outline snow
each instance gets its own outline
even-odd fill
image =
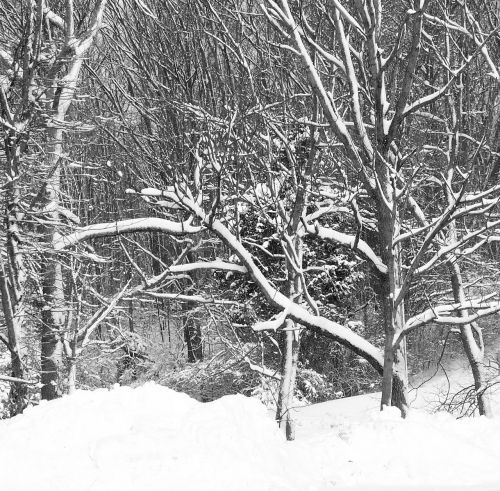
[[[357,489],[374,489],[370,486],[378,486],[382,489],[500,489],[500,446],[495,440],[500,427],[500,421],[477,418],[457,420],[447,413],[428,414],[420,411],[413,411],[405,421],[400,418],[399,411],[393,408],[386,408],[382,413],[378,411],[379,399],[370,394],[317,405],[298,411],[300,425],[297,433],[298,441],[305,443],[328,462],[336,462],[338,466],[337,481],[340,485]]]
[[[286,442],[268,410],[257,400],[239,395],[229,396],[204,404],[154,383],[148,383],[138,388],[115,387],[110,390],[77,391],[74,395],[28,408],[23,415],[0,422],[0,461],[2,465],[1,489],[18,490],[153,490],[243,490],[276,491],[379,490],[445,490],[457,489],[491,491],[500,489],[500,419],[473,418],[455,419],[447,413],[430,414],[423,411],[414,411],[403,421],[392,407],[378,412],[379,398],[375,393],[296,409],[294,414],[298,421],[296,442]],[[416,402],[425,405],[420,395]]]
[[[189,490],[193,489],[216,490],[272,490],[287,489],[288,475],[285,463],[288,457],[287,446],[264,406],[259,401],[239,395],[225,397],[211,403],[203,404],[182,394],[151,383],[135,389],[120,387],[112,390],[78,391],[73,395],[26,410],[22,416],[0,422],[0,463],[10,471],[2,476],[2,489],[17,490],[35,489],[60,491],[75,490]],[[304,489],[308,489],[306,480],[295,472]]]

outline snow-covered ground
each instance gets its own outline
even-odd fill
[[[296,442],[287,442],[272,420],[272,416],[259,401],[241,396],[228,396],[211,403],[203,404],[153,383],[134,389],[125,387],[83,392],[29,409],[21,416],[0,422],[0,490],[98,491],[157,490],[279,491],[368,490],[457,490],[500,491],[500,419],[473,418],[456,420],[448,414],[429,414],[415,410],[407,420],[401,420],[395,410],[378,411],[378,395],[367,395],[300,408],[296,412],[298,423]],[[424,399],[419,395],[418,401],[424,406]]]

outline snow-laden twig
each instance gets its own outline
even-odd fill
[[[280,313],[274,316],[269,320],[256,322],[252,327],[253,330],[257,332],[264,331],[276,331],[284,325],[288,313],[286,309]]]
[[[247,355],[244,359],[245,361],[248,365],[250,369],[251,370],[262,375],[278,380],[281,380],[281,376],[277,371],[273,370],[254,364],[248,356]]]
[[[203,304],[228,305],[239,305],[239,303],[235,301],[211,298],[204,297],[200,295],[187,295],[175,293],[163,293],[146,291],[141,292],[145,295],[155,298],[167,299],[180,301],[187,302],[191,302]]]
[[[488,302],[491,297],[498,296],[497,292],[480,298],[460,303],[449,304],[432,307],[419,314],[408,319],[400,335],[395,341],[396,344],[401,340],[403,336],[413,330],[429,323],[461,325],[469,324],[481,318],[500,311],[500,301],[492,302]],[[470,314],[463,317],[453,316],[452,314],[469,309],[475,310],[474,314]]]
[[[15,377],[0,375],[0,381],[2,381],[21,384],[30,385],[36,385],[40,382],[39,381],[33,380],[27,380]]]
[[[313,225],[309,224],[304,224],[308,234],[317,236],[324,239],[332,241],[338,244],[346,246],[352,249],[364,258],[369,260],[381,273],[386,274],[387,272],[387,267],[366,242],[360,239],[358,240],[355,249],[356,238],[354,235],[350,235],[331,229],[320,226],[317,222]]]
[[[149,217],[147,218],[140,218],[128,219],[114,222],[95,224],[80,228],[74,232],[65,236],[60,237],[53,245],[55,250],[63,250],[86,240],[102,237],[116,236],[136,232],[154,232],[154,231],[167,233],[173,235],[182,235],[199,233],[203,228],[191,225],[191,219],[184,222],[175,222],[170,220],[159,218]]]

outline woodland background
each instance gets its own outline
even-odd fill
[[[491,414],[487,394],[499,380],[494,352],[498,337],[500,233],[500,90],[500,5],[495,1],[401,0],[118,0],[0,0],[0,197],[2,204],[0,267],[0,351],[4,356],[0,380],[7,385],[2,416],[13,416],[40,398],[52,399],[75,390],[154,380],[206,402],[231,393],[254,394],[276,408],[277,420],[286,424],[289,439],[294,435],[291,406],[382,390],[382,404],[397,406],[407,415],[412,376],[439,365],[443,357],[467,356],[476,384],[443,401],[443,406],[458,414]]]

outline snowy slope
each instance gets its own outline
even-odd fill
[[[483,418],[456,420],[445,412],[432,415],[414,410],[407,420],[401,420],[398,410],[390,409],[380,413],[378,409],[379,400],[371,394],[322,404],[298,410],[299,427],[297,431],[298,442],[323,457],[325,463],[334,461],[338,467],[335,478],[338,485],[353,486],[360,489],[404,489],[481,489],[500,490],[500,445],[496,442],[500,424],[500,419],[490,420]]]
[[[85,490],[225,490],[236,489],[261,490],[288,489],[289,478],[285,463],[288,457],[288,447],[260,402],[240,396],[227,397],[205,405],[169,389],[150,383],[136,389],[122,387],[110,391],[78,392],[74,395],[29,409],[22,415],[0,423],[0,460],[2,469],[1,490],[50,490],[54,491]],[[295,472],[302,489],[307,489],[307,481]]]
[[[372,395],[340,400],[298,409],[297,442],[286,442],[266,409],[256,400],[238,396],[228,396],[212,403],[204,404],[151,382],[137,389],[123,388],[83,392],[29,409],[21,416],[0,422],[0,490],[102,491],[127,490],[264,490],[316,491],[345,489],[374,490],[462,489],[492,491],[500,491],[500,420],[479,418],[458,421],[446,414],[432,415],[416,412],[403,422],[394,410],[378,412],[378,398]]]

